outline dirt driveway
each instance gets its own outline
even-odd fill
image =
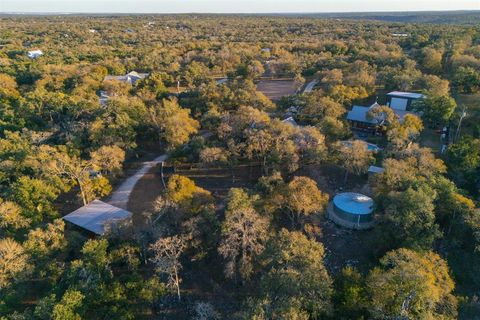
[[[128,178],[114,191],[112,193],[106,202],[112,205],[124,209],[128,209],[128,202],[130,198],[132,192],[134,188],[138,181],[154,167],[163,161],[165,161],[168,156],[164,154],[157,157],[153,160],[144,162],[140,169],[137,170],[133,175]]]

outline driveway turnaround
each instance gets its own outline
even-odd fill
[[[139,180],[153,167],[166,160],[168,155],[164,154],[150,161],[143,162],[143,166],[135,172],[135,174],[126,179],[110,196],[106,202],[112,205],[126,210],[129,199],[133,189]]]

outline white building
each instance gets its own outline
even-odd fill
[[[28,57],[31,59],[36,59],[44,54],[43,53],[41,50],[34,50],[32,51],[28,51]]]

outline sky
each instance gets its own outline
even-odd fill
[[[362,12],[385,11],[427,11],[450,10],[480,10],[480,0],[327,0],[215,0],[0,0],[0,12],[31,12],[98,13],[188,13],[192,12],[199,13],[251,13],[320,12]]]

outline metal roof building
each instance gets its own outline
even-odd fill
[[[123,209],[119,208],[98,200],[95,200],[87,205],[82,207],[63,217],[64,220],[98,235],[103,235],[110,231],[111,229],[116,227],[123,223],[131,222],[132,213]]]
[[[375,104],[369,107],[353,105],[351,112],[350,110],[347,115],[347,120],[358,122],[366,123],[374,125],[378,122],[373,119],[369,120],[367,116],[367,115],[370,110]]]
[[[395,110],[404,111],[409,111],[412,109],[412,105],[414,101],[425,98],[425,95],[419,93],[403,92],[397,91],[393,91],[386,95],[387,98],[386,105],[390,107]]]
[[[412,99],[420,99],[425,97],[423,94],[419,93],[404,92],[398,91],[395,91],[388,93],[387,96],[392,96],[405,98]]]

